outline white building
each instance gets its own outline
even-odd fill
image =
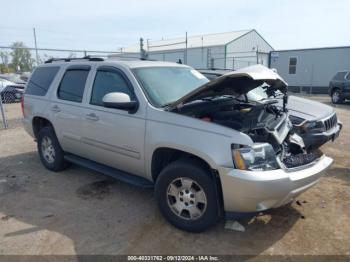
[[[191,36],[187,36],[187,45],[185,35],[182,37],[157,41],[144,41],[144,50],[147,51],[149,59],[178,62],[179,60],[183,63],[199,69],[213,68],[224,69],[236,69],[258,63],[268,66],[269,53],[274,49],[256,30],[245,30],[222,33],[211,34]],[[123,49],[126,55],[134,56],[140,54],[140,43]]]
[[[334,76],[339,71],[345,71],[350,70],[350,46],[345,46],[341,47],[334,47],[312,48],[288,50],[278,50],[271,52],[270,67],[272,68],[276,68],[279,74],[286,80],[289,85],[289,90],[296,92],[324,93],[328,92],[329,83]]]

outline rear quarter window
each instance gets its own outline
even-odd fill
[[[68,69],[65,73],[62,79],[58,90],[57,95],[59,99],[64,100],[75,102],[82,102],[86,81],[89,73],[89,70],[83,69]]]
[[[58,71],[59,71],[59,67],[38,67],[33,73],[27,85],[27,87],[25,91],[25,94],[40,96],[45,96],[48,90]]]

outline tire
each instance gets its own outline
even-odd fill
[[[341,97],[341,91],[338,89],[334,89],[331,94],[331,99],[333,104],[339,104],[343,102],[343,99]]]
[[[210,171],[205,168],[199,161],[186,159],[181,159],[171,163],[161,171],[157,179],[155,187],[155,194],[160,210],[163,215],[171,224],[180,229],[192,232],[201,232],[207,229],[217,223],[220,217],[219,197],[217,194],[216,184]]]
[[[64,152],[61,147],[58,141],[53,128],[51,127],[44,127],[38,132],[37,143],[37,147],[42,164],[48,169],[55,172],[63,170],[67,167],[67,163],[64,158]]]

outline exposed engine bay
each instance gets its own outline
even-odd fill
[[[292,124],[289,119],[287,111],[285,107],[281,108],[277,106],[278,100],[273,98],[255,102],[237,98],[232,96],[222,96],[214,98],[204,98],[184,105],[172,111],[182,114],[231,128],[249,135],[255,143],[267,143],[271,144],[280,162],[287,168],[292,168],[308,164],[314,161],[323,154],[318,151],[307,152],[303,140],[300,136],[292,131]]]

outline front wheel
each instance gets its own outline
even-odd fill
[[[213,178],[209,170],[202,166],[200,162],[189,160],[177,160],[163,169],[156,182],[155,193],[160,210],[167,220],[176,227],[180,229],[192,232],[201,232],[213,225],[218,221],[220,212],[215,180]]]
[[[338,104],[343,102],[343,99],[341,98],[341,94],[340,90],[337,89],[333,91],[331,97],[332,103],[334,104]]]

